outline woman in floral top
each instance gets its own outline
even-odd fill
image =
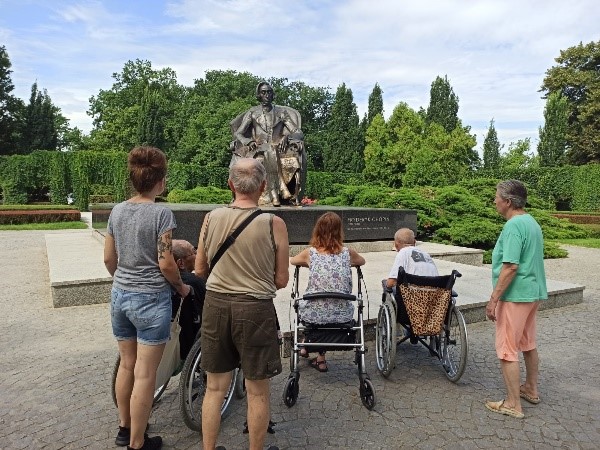
[[[360,266],[365,264],[365,259],[355,251],[343,246],[343,231],[341,219],[338,215],[332,212],[328,212],[320,216],[314,228],[310,242],[310,247],[290,259],[292,265],[309,267],[309,279],[306,294],[321,292],[329,292],[352,293],[352,279],[351,266]],[[336,299],[319,299],[315,300],[300,300],[299,305],[300,320],[315,324],[343,323],[352,320],[354,313],[354,307],[351,301]],[[322,372],[327,372],[327,367],[324,350],[318,356],[311,361],[311,366]],[[303,348],[300,355],[308,358],[308,351]]]

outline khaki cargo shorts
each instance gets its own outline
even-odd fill
[[[272,299],[258,299],[249,296],[229,295],[207,291],[204,304],[201,331],[201,368],[208,373],[223,373],[233,370],[241,364],[245,379],[256,380],[268,379],[281,373],[282,369],[276,326],[277,321],[275,308]]]

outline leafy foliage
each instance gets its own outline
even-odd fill
[[[462,182],[456,185],[441,187],[423,187],[396,189],[371,186],[348,186],[340,187],[336,196],[320,200],[320,204],[410,209],[416,210],[418,225],[417,234],[419,238],[449,244],[472,247],[487,250],[493,248],[505,221],[496,211],[492,203],[495,193],[495,186],[499,180],[489,179],[480,179]],[[539,221],[546,239],[575,238],[586,237],[588,233],[585,229],[566,220],[555,218],[546,211],[530,207],[528,212]],[[528,201],[532,205],[545,203],[531,194]]]
[[[232,200],[232,194],[230,190],[222,189],[211,186],[206,187],[199,187],[189,190],[183,190],[177,189],[170,191],[167,197],[167,201],[173,203],[185,203],[208,204],[229,204]]]
[[[517,170],[521,168],[535,167],[535,166],[539,165],[538,160],[531,151],[531,145],[530,138],[526,138],[515,142],[511,143],[506,153],[500,156],[500,167],[506,170]]]
[[[560,56],[555,59],[556,65],[547,70],[542,89],[548,95],[555,93],[560,94],[566,99],[568,107],[568,120],[569,124],[567,132],[568,159],[573,164],[584,164],[590,162],[600,162],[600,70],[600,41],[586,44],[581,43],[560,52]]]

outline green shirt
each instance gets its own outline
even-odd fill
[[[517,273],[511,283],[503,294],[500,300],[515,302],[530,302],[548,299],[543,259],[543,238],[541,228],[532,216],[528,214],[521,214],[513,217],[506,222],[493,250],[492,257],[492,282],[494,287],[496,286],[503,263],[510,263],[518,265]]]

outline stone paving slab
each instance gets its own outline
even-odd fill
[[[575,249],[567,260],[546,261],[548,277],[587,286],[582,303],[538,313],[538,345],[541,359],[540,394],[543,402],[536,406],[524,404],[526,419],[518,420],[488,412],[482,404],[487,399],[500,400],[504,395],[503,382],[493,347],[494,329],[490,322],[468,324],[470,350],[466,372],[457,384],[447,381],[438,362],[422,346],[400,345],[397,354],[397,367],[388,379],[381,378],[374,366],[373,342],[368,342],[367,369],[376,388],[377,403],[373,411],[365,410],[358,397],[358,380],[350,352],[329,352],[329,373],[323,374],[302,365],[298,404],[288,409],[280,399],[288,371],[273,379],[271,401],[276,433],[267,440],[283,449],[350,449],[527,448],[596,449],[600,440],[600,362],[596,345],[600,340],[600,282],[595,275],[600,261],[600,250]],[[116,344],[110,332],[110,318],[107,304],[60,308],[52,308],[44,232],[0,232],[0,315],[0,449],[113,449],[117,422],[117,413],[110,396],[110,378],[116,354]],[[176,376],[150,418],[150,433],[163,435],[166,450],[199,449],[201,444],[200,435],[187,429],[180,417]],[[231,450],[247,449],[247,436],[241,433],[246,405],[244,400],[234,400],[222,425],[219,443]]]

